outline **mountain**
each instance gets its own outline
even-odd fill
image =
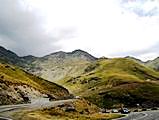
[[[5,47],[0,46],[0,62],[8,63],[10,64],[14,64],[21,65],[19,64],[23,62],[19,56],[13,52],[4,48]]]
[[[56,81],[62,79],[66,77],[79,75],[83,73],[88,64],[98,59],[84,51],[80,50],[79,49],[72,52],[65,52],[61,51],[50,54],[43,57],[36,57],[31,55],[22,57],[20,57],[11,51],[8,50],[2,47],[0,47],[0,62],[5,63],[7,63],[18,66],[27,71],[30,73],[37,75],[41,77],[50,81]]]
[[[136,62],[138,62],[140,64],[144,64],[146,63],[141,60],[131,56],[126,56],[125,58],[133,60]]]
[[[94,61],[98,58],[96,58],[84,51],[80,50],[74,50],[76,51],[66,53],[66,52],[61,51],[54,53],[51,54],[43,57],[38,58],[32,57],[25,57],[21,58],[25,61],[28,61],[29,58],[29,61],[27,67],[24,68],[27,70],[27,71],[39,76],[46,79],[50,81],[56,81],[64,78],[65,77],[74,76],[82,74],[84,71],[84,70],[89,63]]]
[[[12,104],[25,103],[29,102],[32,98],[45,97],[47,96],[54,99],[58,99],[69,96],[69,94],[68,90],[63,87],[51,82],[45,80],[41,78],[26,72],[23,70],[19,69],[19,68],[8,64],[4,64],[0,63],[0,105],[8,104]]]
[[[137,104],[139,104],[144,107],[149,106],[159,106],[159,73],[135,61],[128,58],[116,58],[112,59],[100,59],[95,62],[88,65],[86,69],[84,74],[74,77],[66,78],[62,80],[60,80],[60,84],[64,86],[70,90],[72,92],[77,95],[83,96],[85,98],[101,107],[118,107],[122,104],[129,107],[133,107]]]
[[[155,58],[157,59],[147,61],[145,64],[145,65],[154,69],[158,71],[159,69],[159,57]]]
[[[9,79],[9,80],[2,76],[1,80],[8,80],[7,84],[8,83],[16,81],[17,83],[27,84],[27,85],[32,87],[39,91],[45,91],[48,95],[48,91],[52,96],[64,96],[69,94],[67,90],[62,87],[50,82],[41,79],[44,78],[50,81],[55,81],[69,89],[74,94],[82,96],[101,107],[111,107],[118,106],[122,104],[133,107],[137,104],[139,104],[142,106],[159,106],[159,73],[150,68],[146,66],[149,62],[145,63],[137,59],[132,57],[120,58],[109,59],[104,57],[98,59],[86,52],[81,50],[76,50],[72,52],[65,52],[61,51],[47,55],[43,57],[37,57],[31,56],[19,57],[14,53],[1,47],[0,51],[1,55],[0,59],[0,63],[5,63],[1,69],[2,74],[9,69],[6,73]],[[14,72],[14,67],[4,67],[6,63],[18,66]],[[63,92],[54,88],[53,86],[60,87]],[[20,70],[18,67],[23,68],[25,71]],[[32,74],[42,77],[42,78],[38,78]],[[5,89],[8,84],[1,88]],[[30,72],[28,73],[24,71]],[[158,61],[158,59],[155,60]],[[18,70],[18,72],[15,71]]]
[[[128,57],[124,57],[132,60],[133,60],[139,63],[140,64],[142,64],[153,69],[158,71],[159,69],[159,57],[158,57],[153,60],[149,60],[145,62],[144,62],[139,59],[129,56],[126,56]]]

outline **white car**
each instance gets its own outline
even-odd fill
[[[75,96],[75,99],[80,99],[80,96]]]
[[[112,109],[112,113],[117,113],[120,112],[116,109]]]

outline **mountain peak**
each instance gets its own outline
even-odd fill
[[[54,58],[54,57],[57,58],[65,58],[66,56],[66,52],[62,51],[57,51],[59,52],[55,52],[45,56],[42,58],[51,58],[49,57]]]
[[[131,56],[127,56],[124,58],[130,59],[142,64],[143,63],[145,63],[143,61],[137,58]]]
[[[0,47],[0,54],[7,55],[11,55],[15,57],[18,57],[15,53],[9,50],[8,50],[5,48],[1,46]]]
[[[6,50],[4,47],[0,46],[0,52],[2,50]]]
[[[75,57],[79,57],[84,58],[88,60],[92,60],[90,61],[94,60],[93,61],[97,59],[97,58],[93,56],[87,52],[80,49],[76,49],[78,50],[75,50],[67,54],[70,54]]]
[[[72,53],[87,53],[87,52],[80,49],[77,49],[71,52]]]
[[[75,50],[71,52],[57,51],[59,52],[52,53],[48,55],[44,56],[44,58],[62,58],[63,59],[72,57],[86,59],[84,60],[93,61],[97,59],[97,58],[86,52],[82,50],[78,49],[76,50]]]
[[[13,63],[14,64],[18,62],[16,61],[20,61],[20,59],[18,55],[13,52],[9,50],[8,50],[5,48],[1,46],[0,47],[0,61],[7,62],[12,64]]]

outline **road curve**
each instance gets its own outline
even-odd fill
[[[76,99],[67,99],[69,100],[65,100],[51,101],[51,102],[47,100],[46,101],[44,100],[37,100],[30,104],[26,104],[12,105],[8,105],[0,106],[0,113],[1,115],[4,114],[2,115],[4,116],[0,116],[0,120],[13,120],[7,117],[9,116],[5,115],[5,113],[10,112],[10,113],[15,112],[18,110],[22,110],[24,109],[29,110],[33,110],[45,108],[55,107],[61,104],[74,101]]]
[[[127,114],[129,115],[123,118],[115,119],[118,120],[159,120],[159,110],[155,110],[157,111],[152,111],[138,112],[133,112],[129,114]]]
[[[0,106],[0,113],[14,112],[18,110],[24,110],[22,109],[30,110],[34,110],[44,108],[55,107],[61,104],[74,101],[76,99],[67,99],[69,100],[64,100],[52,101],[52,102],[45,100],[47,101],[43,100],[37,100],[30,104],[24,104],[14,105],[10,105]],[[133,112],[127,115],[126,117],[122,118],[114,119],[117,120],[159,120],[159,110],[155,110],[157,111],[153,111],[137,112]],[[3,115],[3,117],[0,117],[0,120],[13,120],[7,117],[9,116],[7,116]]]

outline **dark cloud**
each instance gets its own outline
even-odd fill
[[[58,40],[57,36],[55,37],[51,34],[46,33],[43,27],[44,26],[42,17],[36,13],[36,11],[27,9],[29,8],[26,7],[28,6],[22,5],[22,0],[0,0],[0,45],[7,47],[7,48],[12,50],[20,55],[26,55],[30,54],[37,55],[43,55],[49,52],[53,52],[55,50],[59,49],[58,45],[57,47],[56,45],[56,41]],[[64,36],[64,32],[62,32],[62,36]]]

